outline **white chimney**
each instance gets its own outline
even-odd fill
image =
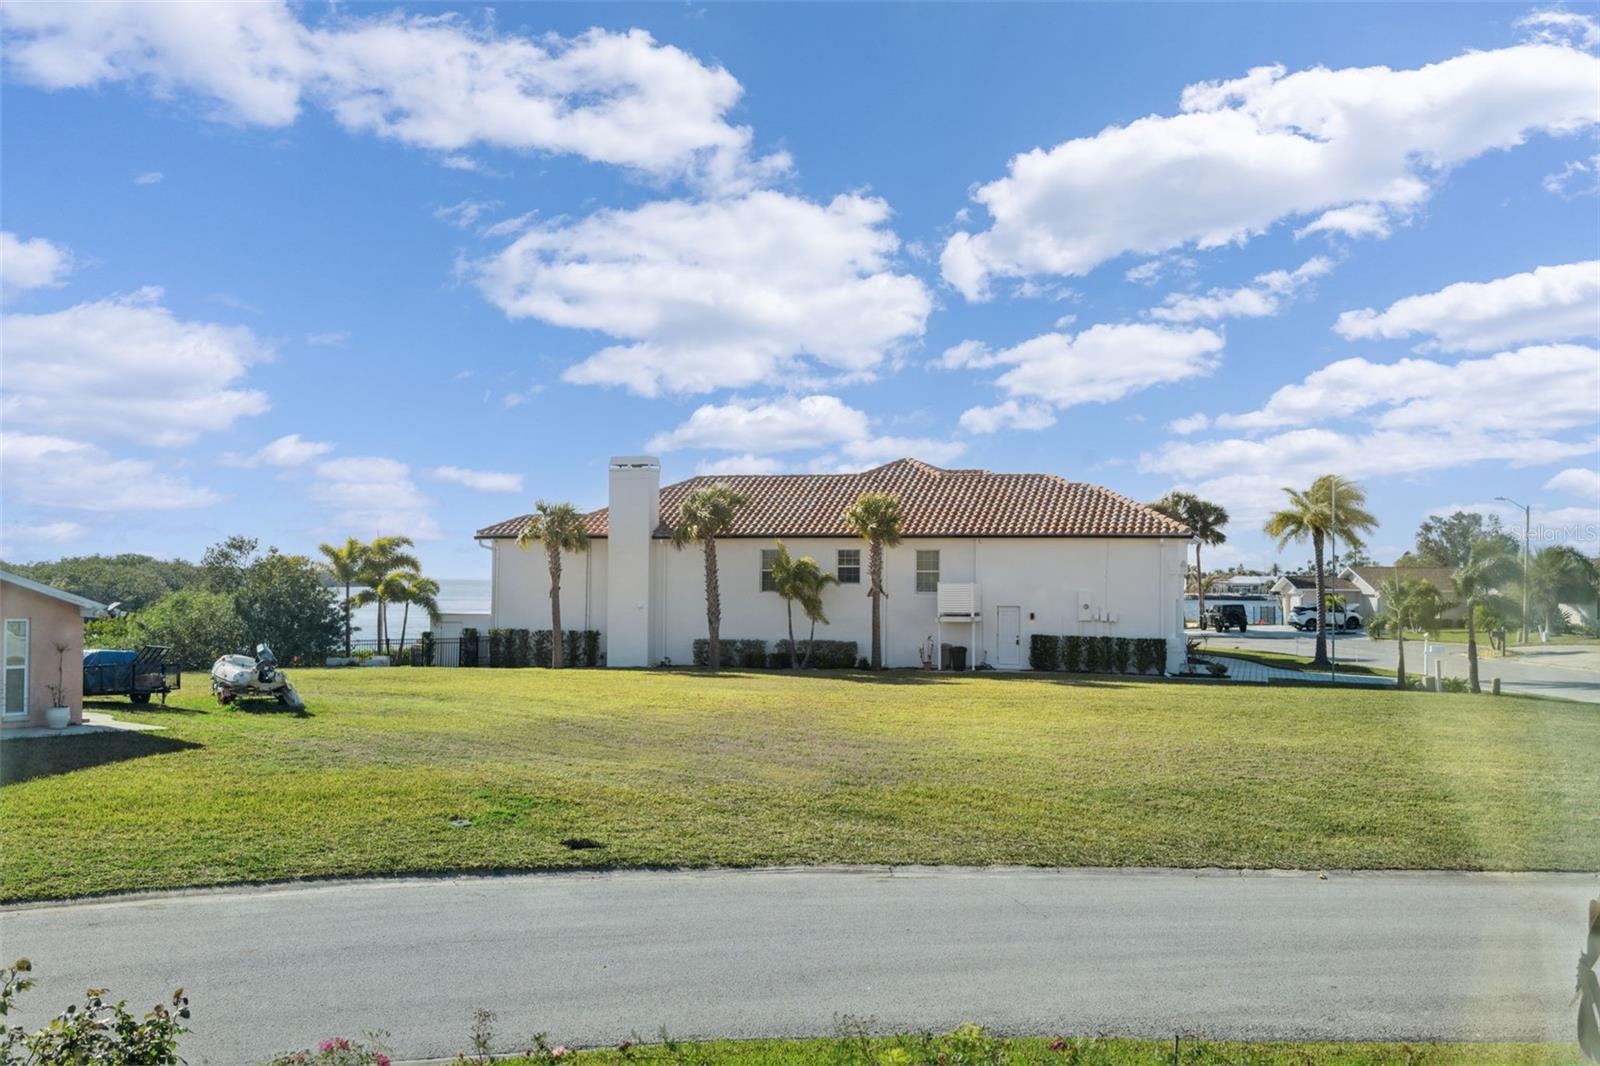
[[[659,521],[660,460],[647,456],[620,456],[610,459],[609,470],[606,614],[606,663],[613,667],[649,666],[651,559],[652,535]]]

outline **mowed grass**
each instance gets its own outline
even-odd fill
[[[950,1040],[901,1037],[851,1041],[819,1040],[720,1041],[697,1044],[637,1045],[627,1050],[580,1050],[563,1058],[587,1066],[620,1066],[629,1062],[680,1066],[814,1066],[819,1063],[835,1063],[841,1066],[888,1066],[961,1061],[980,1062],[1000,1061],[1008,1066],[1173,1066],[1174,1042],[1107,1038],[1033,1038],[998,1040],[984,1046],[985,1053],[959,1058],[949,1049]],[[1183,1066],[1579,1066],[1586,1061],[1576,1045],[1524,1044],[1243,1043],[1187,1039],[1179,1042],[1177,1062]],[[505,1066],[534,1066],[549,1059],[503,1059]]]
[[[1552,701],[1358,690],[1278,689],[1024,675],[817,674],[375,668],[292,672],[310,716],[223,708],[191,690],[176,695],[167,709],[113,705],[118,716],[165,726],[165,732],[0,742],[0,899],[15,901],[107,892],[325,876],[504,869],[850,863],[1600,870],[1600,707]],[[561,842],[581,837],[601,846],[574,851]]]

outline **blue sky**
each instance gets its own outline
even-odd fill
[[[297,551],[349,534],[412,533],[431,572],[476,577],[488,568],[470,533],[543,497],[600,506],[608,455],[656,450],[669,480],[701,471],[855,469],[909,453],[945,465],[1054,472],[1146,499],[1186,486],[1230,507],[1230,540],[1207,564],[1268,563],[1278,555],[1256,531],[1280,488],[1332,470],[1363,481],[1382,524],[1373,554],[1395,555],[1428,513],[1518,498],[1548,531],[1594,549],[1600,520],[1600,64],[1594,6],[596,5],[428,6],[5,5],[3,417],[5,558],[129,550],[186,556],[236,530]]]

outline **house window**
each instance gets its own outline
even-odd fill
[[[839,549],[837,555],[836,577],[840,584],[859,584],[861,580],[861,554],[860,549]]]
[[[940,554],[938,550],[916,550],[916,591],[920,593],[932,593],[937,591],[940,572]]]
[[[766,592],[776,591],[776,586],[773,574],[773,568],[778,556],[778,551],[774,549],[762,549],[760,563],[760,590]]]
[[[23,717],[27,715],[29,619],[7,619],[4,623],[4,636],[3,659],[4,668],[3,691],[3,702],[0,706],[0,715],[7,717]]]

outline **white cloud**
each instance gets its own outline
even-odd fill
[[[387,458],[366,456],[330,460],[319,463],[310,495],[312,499],[330,509],[333,524],[337,529],[366,538],[378,535],[405,535],[419,540],[438,539],[440,530],[430,511],[432,501],[417,488],[406,464]]]
[[[497,210],[504,205],[498,200],[483,200],[470,198],[436,209],[434,213],[435,218],[463,229],[469,229],[475,226],[480,218],[487,214]]]
[[[164,174],[159,171],[147,171],[135,175],[132,180],[133,184],[144,186],[152,185],[161,183],[164,179]]]
[[[9,231],[0,231],[0,295],[8,296],[30,289],[61,286],[72,269],[72,256],[68,250],[41,237],[24,240]]]
[[[1425,202],[1450,168],[1491,150],[1514,147],[1534,133],[1571,134],[1600,123],[1600,59],[1575,48],[1545,42],[1467,54],[1409,71],[1382,67],[1305,70],[1290,74],[1278,66],[1256,68],[1240,79],[1191,85],[1182,93],[1181,114],[1153,116],[1013,157],[1006,176],[979,187],[974,198],[990,212],[989,229],[952,235],[941,254],[942,276],[971,300],[986,299],[994,276],[1081,275],[1126,252],[1154,255],[1179,247],[1213,248],[1248,240],[1286,219],[1320,216],[1322,228],[1348,231],[1354,218],[1371,231],[1374,213],[1404,217]],[[1358,206],[1361,214],[1329,217],[1327,211]]]
[[[1149,259],[1126,270],[1124,276],[1127,281],[1145,285],[1152,285],[1169,273],[1190,274],[1196,269],[1197,263],[1192,257],[1170,254],[1166,254]]]
[[[277,438],[251,454],[225,453],[218,460],[226,465],[248,468],[267,466],[283,468],[289,468],[301,466],[333,450],[334,445],[330,443],[304,440],[296,433]]]
[[[1561,171],[1546,175],[1540,183],[1547,192],[1569,199],[1589,195],[1600,195],[1600,153],[1589,157],[1587,161],[1579,160],[1570,161]]]
[[[1486,282],[1459,282],[1433,293],[1404,297],[1381,313],[1371,308],[1344,312],[1338,318],[1333,330],[1347,339],[1396,339],[1421,334],[1429,337],[1418,350],[1488,351],[1514,344],[1600,336],[1600,259],[1556,266],[1541,266],[1534,270]]]
[[[304,339],[307,345],[322,347],[341,347],[347,344],[351,337],[350,330],[336,330],[307,334]]]
[[[1170,422],[1168,426],[1169,431],[1177,435],[1188,435],[1208,428],[1211,423],[1210,416],[1203,413],[1197,413],[1192,415],[1181,417]]]
[[[62,520],[42,523],[7,523],[0,527],[0,558],[15,559],[25,546],[40,545],[58,545],[80,539],[87,531],[87,527],[78,522]]]
[[[1517,26],[1528,30],[1532,39],[1549,43],[1570,44],[1590,49],[1600,46],[1600,23],[1595,18],[1574,12],[1556,9],[1547,9],[1533,12],[1517,20]]]
[[[1215,428],[1247,431],[1247,437],[1173,441],[1141,457],[1142,469],[1172,476],[1253,521],[1282,500],[1281,486],[1302,484],[1331,469],[1355,478],[1398,476],[1492,462],[1528,466],[1593,456],[1600,447],[1600,409],[1593,400],[1600,392],[1600,351],[1576,345],[1545,345],[1447,364],[1415,358],[1382,365],[1361,359],[1345,359],[1313,372],[1301,383],[1280,388],[1259,411],[1217,416]]]
[[[1325,257],[1312,257],[1293,271],[1277,270],[1257,275],[1250,284],[1231,290],[1214,288],[1203,294],[1169,294],[1162,305],[1150,311],[1150,316],[1161,321],[1184,323],[1230,317],[1264,317],[1276,314],[1283,302],[1292,298],[1313,281],[1333,270],[1333,262]]]
[[[1575,467],[1563,470],[1549,479],[1543,486],[1547,489],[1562,492],[1592,500],[1600,500],[1600,471],[1590,467]]]
[[[568,369],[564,378],[573,383],[622,386],[642,395],[748,387],[801,369],[810,361],[859,377],[876,369],[886,356],[922,334],[932,298],[917,277],[892,272],[898,240],[886,226],[890,212],[883,200],[845,194],[824,205],[774,192],[759,192],[740,198],[710,202],[659,201],[631,210],[604,210],[574,223],[533,228],[496,256],[476,265],[486,297],[512,317],[535,318],[558,326],[600,331],[620,340]]]
[[[703,461],[696,464],[696,474],[704,476],[726,476],[742,474],[768,475],[784,472],[785,466],[781,461],[773,457],[746,454],[714,460]]]
[[[0,411],[10,423],[26,427],[123,437],[161,446],[188,444],[205,432],[226,429],[239,418],[265,412],[269,405],[265,393],[238,386],[251,364],[271,359],[271,350],[247,328],[181,320],[160,304],[161,290],[148,288],[131,295],[80,304],[58,312],[9,315],[0,345],[5,367],[4,396],[0,400]]]
[[[1029,399],[1064,409],[1083,403],[1106,403],[1145,388],[1209,374],[1217,367],[1224,340],[1209,329],[1182,329],[1147,323],[1098,324],[1075,335],[1049,332],[998,352],[970,340],[945,351],[940,363],[947,368],[1010,366],[994,382],[1013,399]]]
[[[355,16],[336,12],[311,25],[286,3],[188,4],[113,2],[92,4],[8,4],[4,22],[7,63],[12,78],[49,89],[89,88],[119,81],[147,87],[162,97],[191,93],[206,101],[220,120],[280,127],[294,123],[306,101],[325,107],[342,126],[444,154],[446,166],[471,161],[461,151],[476,146],[570,154],[667,178],[683,177],[716,189],[742,189],[788,170],[788,156],[751,157],[751,131],[726,120],[743,92],[735,77],[637,29],[620,33],[593,29],[573,37],[506,35],[453,14]]]
[[[1338,361],[1309,374],[1302,382],[1279,388],[1261,409],[1249,413],[1218,415],[1213,423],[1220,428],[1257,430],[1302,425],[1372,413],[1376,425],[1388,428],[1425,428],[1463,421],[1463,413],[1470,412],[1470,425],[1477,430],[1533,432],[1567,428],[1600,421],[1600,351],[1579,345],[1541,345],[1452,364],[1410,358],[1382,364],[1355,357]]]
[[[1294,231],[1294,238],[1300,239],[1316,233],[1334,233],[1353,238],[1371,238],[1380,239],[1388,237],[1392,231],[1392,223],[1388,211],[1383,207],[1373,204],[1358,204],[1328,210],[1306,225]]]
[[[94,445],[57,436],[8,431],[0,437],[0,477],[9,498],[28,505],[98,512],[130,512],[192,509],[220,502],[221,495],[163,471],[153,462],[115,457]]]
[[[520,474],[500,472],[475,470],[453,466],[442,466],[434,468],[429,475],[437,480],[458,484],[478,491],[489,492],[512,492],[519,493],[523,491],[524,476]]]
[[[1015,400],[1007,400],[997,405],[972,407],[963,412],[959,420],[960,426],[969,432],[979,434],[993,433],[1004,429],[1025,430],[1042,430],[1054,425],[1056,420],[1049,407],[1041,404],[1022,404]]]
[[[868,415],[827,394],[783,398],[764,403],[731,402],[721,405],[704,405],[696,409],[687,421],[670,431],[657,434],[646,444],[646,450],[666,452],[686,448],[765,453],[826,446],[863,439],[870,435]]]

